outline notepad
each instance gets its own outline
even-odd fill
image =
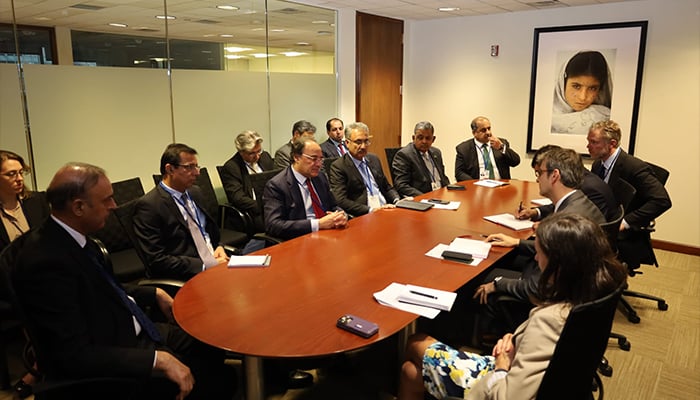
[[[464,238],[455,238],[448,246],[447,250],[456,252],[461,253],[470,254],[472,257],[484,259],[488,257],[489,252],[491,248],[491,244],[487,242],[481,240],[477,240]]]
[[[397,300],[401,303],[410,304],[433,308],[445,311],[450,311],[453,304],[456,298],[456,293],[435,289],[407,284],[404,290],[398,295]]]
[[[270,265],[271,257],[270,255],[248,255],[244,256],[231,256],[228,263],[228,267],[267,267]]]
[[[520,230],[531,229],[533,225],[533,222],[529,220],[520,220],[516,219],[514,215],[506,213],[502,214],[482,217],[491,222],[508,227],[509,228],[518,231]]]
[[[482,179],[484,180],[479,180],[474,182],[474,185],[486,187],[497,187],[510,184],[507,182],[489,179]]]

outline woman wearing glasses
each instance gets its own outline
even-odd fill
[[[12,151],[0,150],[0,217],[2,221],[2,229],[0,229],[0,250],[4,249],[12,241],[26,232],[31,228],[40,224],[49,214],[49,209],[44,192],[32,192],[26,189],[24,182],[24,175],[29,172],[29,168],[22,157]],[[32,394],[31,386],[35,381],[34,376],[28,373],[14,385],[14,390],[20,398],[25,398]]]

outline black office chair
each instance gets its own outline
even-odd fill
[[[264,220],[264,206],[263,195],[265,186],[270,179],[282,171],[277,169],[270,171],[265,171],[261,173],[250,175],[251,184],[255,193],[257,203]],[[264,233],[258,233],[254,236],[260,240],[264,240],[267,246],[270,246],[281,243],[283,240],[279,238],[273,237]]]
[[[28,370],[37,377],[37,382],[31,386],[36,400],[88,399],[92,398],[109,399],[131,399],[135,397],[139,389],[139,380],[114,376],[74,379],[59,378],[47,375],[41,368],[42,365],[48,365],[46,354],[37,338],[32,325],[24,312],[14,289],[13,279],[17,256],[27,235],[17,239],[4,250],[0,256],[0,291],[6,295],[13,310],[21,321],[28,341],[24,351],[24,363]],[[35,364],[39,368],[34,368]]]
[[[240,221],[241,225],[240,229],[246,232],[251,239],[257,232],[264,230],[264,226],[261,220],[263,218],[256,219],[250,212],[244,211],[231,202],[231,197],[230,199],[227,194],[228,206],[235,208],[242,217]],[[223,182],[223,166],[216,166],[217,172],[219,176],[221,181]]]
[[[385,153],[387,161],[387,163],[390,173],[392,180],[392,184],[395,184],[395,175],[394,171],[392,167],[393,160],[396,154],[401,148],[402,147],[398,147],[394,148],[385,148]]]
[[[115,215],[111,214],[108,218],[103,228],[94,234],[106,247],[109,252],[114,270],[114,273],[117,280],[123,283],[132,282],[144,276],[144,265],[140,257],[138,256],[130,239]],[[113,195],[115,202],[118,206],[130,201],[138,198],[144,195],[144,190],[139,177],[129,179],[112,183]]]
[[[233,206],[228,204],[219,204],[212,184],[208,173],[207,168],[200,168],[200,173],[194,184],[199,187],[203,196],[203,204],[200,205],[218,224],[220,232],[220,243],[229,254],[233,254],[239,249],[243,247],[250,239],[247,228],[251,223],[247,214],[242,212]],[[158,185],[162,179],[162,175],[154,173],[153,178],[155,185]]]
[[[341,157],[328,157],[323,159],[323,171],[329,179],[330,181],[330,172],[332,163]]]

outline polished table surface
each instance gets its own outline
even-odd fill
[[[541,197],[536,183],[512,180],[509,185],[493,188],[475,186],[472,181],[460,182],[466,187],[466,191],[449,191],[443,188],[417,198],[435,198],[462,202],[457,211],[432,209],[425,212],[402,209],[383,210],[350,220],[347,229],[321,231],[296,238],[256,253],[272,255],[269,268],[228,268],[223,264],[196,275],[179,290],[173,306],[175,318],[182,328],[197,339],[214,346],[253,357],[276,358],[321,356],[358,349],[396,334],[416,319],[417,315],[380,305],[372,295],[394,282],[454,291],[481,273],[510,250],[493,246],[488,258],[475,267],[425,256],[426,252],[439,243],[449,244],[457,236],[483,239],[480,235],[501,232],[523,238],[533,234],[530,230],[516,232],[484,220],[483,216],[515,211],[521,201],[527,206],[532,199]],[[377,335],[366,339],[336,328],[336,319],[344,314],[352,314],[377,323],[380,329]]]

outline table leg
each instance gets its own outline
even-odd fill
[[[263,358],[252,356],[244,356],[244,364],[246,380],[246,400],[264,400],[264,386],[263,363]]]
[[[398,347],[399,365],[401,365],[405,359],[405,352],[408,338],[416,332],[416,320],[414,320],[404,327],[398,334]]]

